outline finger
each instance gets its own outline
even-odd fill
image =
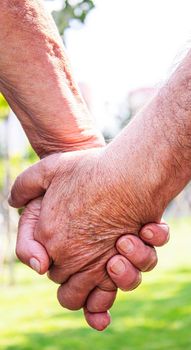
[[[94,273],[91,272],[93,271],[85,271],[83,272],[77,273],[71,277],[69,279],[66,283],[61,285],[58,289],[58,291],[57,295],[59,303],[64,307],[71,310],[78,310],[82,308],[86,303],[86,301],[87,297],[90,292],[90,291],[94,289],[97,283],[95,279]]]
[[[39,242],[35,241],[33,234],[35,229],[36,223],[38,219],[42,200],[40,198],[31,202],[25,209],[20,219],[19,224],[18,234],[16,248],[16,253],[19,259],[25,264],[29,266],[33,269],[40,274],[44,274],[48,270],[50,262],[46,249],[42,246]]]
[[[116,285],[118,287],[123,290],[128,291],[132,290],[138,287],[138,286],[141,282],[141,275],[140,271],[135,268],[126,258],[121,255],[116,255],[110,259],[107,264],[107,271],[109,275],[112,280]]]
[[[89,312],[87,308],[85,306],[84,308],[84,315],[86,320],[90,327],[91,327],[99,331],[103,331],[104,329],[108,327],[108,326],[111,322],[111,318],[109,312],[97,313],[93,313]]]
[[[103,290],[99,287],[96,287],[89,295],[87,299],[86,304],[88,311],[92,313],[96,313],[105,312],[111,308],[116,298],[117,292],[116,290],[106,291],[108,290]]]
[[[121,237],[117,240],[116,247],[118,251],[118,252],[128,259],[135,267],[141,271],[149,271],[156,266],[157,262],[157,255],[155,249],[145,244],[139,237],[132,235],[125,235]]]
[[[139,234],[139,237],[145,242],[153,246],[162,246],[168,242],[170,236],[169,232],[169,228],[167,224],[163,223],[159,224],[152,223],[144,226],[141,230]]]
[[[55,162],[57,158],[54,159],[54,155],[46,158],[38,162],[32,166],[27,169],[17,177],[12,187],[8,200],[9,204],[14,207],[19,208],[26,205],[29,201],[33,199],[43,195],[48,187],[52,179],[56,167]]]
[[[78,273],[74,274],[66,283],[61,285],[58,290],[58,300],[62,306],[72,310],[77,310],[81,308],[85,305],[89,298],[88,297],[91,291],[93,291],[93,297],[90,296],[90,300],[88,303],[88,307],[93,304],[94,300],[97,304],[100,300],[101,304],[94,308],[90,307],[89,311],[97,312],[101,312],[106,311],[110,308],[113,303],[115,299],[116,293],[116,286],[108,276],[106,270],[100,271],[99,266],[92,270],[85,271]],[[112,292],[109,294],[101,292],[105,292],[103,291]],[[98,286],[100,288],[94,288]],[[103,297],[103,300],[100,299]]]

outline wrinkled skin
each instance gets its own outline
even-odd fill
[[[157,262],[157,257],[156,252],[151,246],[144,243],[144,241],[150,244],[160,246],[166,243],[169,239],[168,226],[163,223],[159,224],[149,224],[144,226],[139,233],[142,240],[134,235],[125,235],[117,239],[116,248],[121,255],[116,255],[111,258],[107,265],[107,270],[108,274],[117,287],[127,291],[132,289],[134,283],[140,279],[140,271],[149,271],[154,268]],[[34,240],[34,233],[35,227],[39,219],[42,200],[42,198],[34,199],[26,206],[19,223],[19,229],[17,243],[17,254],[21,261],[26,264],[30,264],[30,259],[35,257],[41,264],[41,271],[38,273],[43,273],[47,271],[50,264],[50,260],[45,249],[38,241]],[[88,324],[92,327],[98,330],[103,330],[108,326],[111,320],[108,311],[95,312],[97,310],[105,310],[111,306],[115,299],[116,294],[115,292],[103,291],[97,288],[88,294],[88,308],[84,304],[84,314]],[[123,261],[126,270],[114,271],[112,267],[122,261]],[[153,237],[146,237],[145,233],[153,233]],[[73,297],[78,299],[78,294]],[[91,313],[88,309],[95,310]]]
[[[54,263],[49,270],[49,278],[63,285],[58,289],[58,299],[63,306],[73,310],[79,309],[86,304],[85,314],[89,312],[102,312],[108,310],[113,303],[116,293],[116,286],[109,277],[105,269],[106,264],[109,258],[116,254],[115,244],[118,237],[127,233],[138,233],[140,227],[139,218],[128,216],[128,208],[120,208],[121,199],[116,197],[121,193],[109,182],[108,174],[101,165],[102,152],[97,150],[78,152],[62,155],[58,154],[48,157],[30,169],[18,178],[12,192],[12,204],[16,206],[25,205],[31,199],[45,193],[42,204],[39,199],[40,216],[34,233],[35,239],[43,245]],[[147,257],[148,263],[139,262],[145,270],[151,269],[156,263],[156,256],[152,249],[147,247],[153,256]],[[100,291],[110,293],[111,297],[107,302],[104,309],[99,310],[99,301]],[[134,278],[128,282],[128,289],[134,289],[140,282],[140,275],[134,266]],[[91,296],[87,299],[88,294],[93,290],[94,297],[98,294],[98,302],[93,304],[91,300]],[[135,208],[138,214],[141,209]],[[124,216],[124,209],[127,214]],[[133,236],[132,239],[139,239]],[[26,188],[28,192],[23,192]]]

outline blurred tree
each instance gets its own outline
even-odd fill
[[[59,11],[53,11],[53,16],[56,23],[58,27],[60,33],[63,38],[64,34],[64,33],[67,28],[71,27],[72,23],[72,20],[76,20],[81,23],[84,23],[87,15],[95,6],[94,1],[90,0],[63,0],[62,9]]]

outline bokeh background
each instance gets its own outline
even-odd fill
[[[86,325],[81,312],[72,312],[62,309],[56,301],[56,287],[44,276],[38,276],[32,271],[18,262],[14,254],[14,249],[19,213],[7,206],[7,197],[11,183],[17,174],[37,159],[26,138],[17,120],[1,94],[0,97],[0,350],[90,350],[161,350],[171,349],[176,350],[191,349],[191,253],[191,191],[190,184],[169,206],[164,216],[171,228],[171,240],[166,247],[159,249],[159,265],[153,272],[143,275],[143,283],[137,290],[127,294],[120,292],[112,311],[113,322],[105,332],[101,333],[92,330]],[[149,101],[175,68],[190,47],[191,24],[190,20],[191,0],[48,0],[44,3],[52,13],[68,51],[74,73],[90,110],[108,142],[122,129],[142,106]]]

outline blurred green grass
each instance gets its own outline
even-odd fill
[[[113,321],[110,327],[102,334],[88,328],[80,312],[72,312],[62,309],[56,302],[56,287],[45,277],[37,276],[34,272],[18,263],[16,267],[16,285],[11,287],[5,286],[0,286],[0,350],[87,350],[91,349],[98,350],[171,350],[191,349],[191,252],[191,218],[183,219],[171,220],[172,233],[171,242],[165,247],[159,249],[159,263],[155,271],[144,275],[142,284],[136,291],[129,293],[119,293],[117,301],[112,309],[112,315]]]

